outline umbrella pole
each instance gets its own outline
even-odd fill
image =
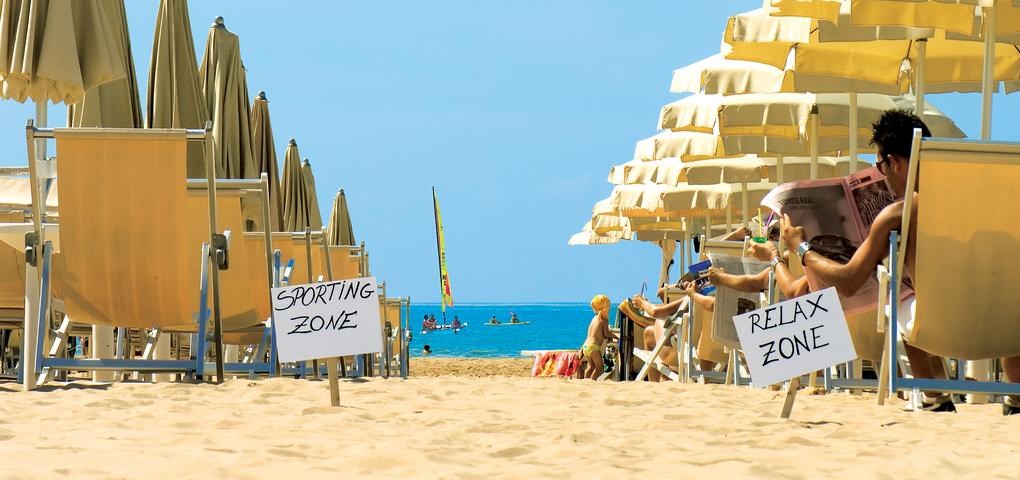
[[[215,167],[216,157],[213,149],[212,128],[212,121],[207,121],[205,127],[204,146],[206,165],[207,185],[209,209],[209,224],[211,261],[212,265],[210,279],[213,303],[213,316],[214,338],[216,361],[217,383],[221,383],[225,380],[222,336],[222,328],[220,312],[219,283],[220,253],[226,254],[226,245],[218,245],[216,192]],[[199,357],[203,357],[206,352],[198,352]],[[199,332],[201,336],[207,332]]]
[[[982,85],[982,107],[981,130],[981,140],[990,140],[991,130],[992,96],[994,82],[993,71],[996,35],[995,22],[995,6],[983,7],[984,17],[984,51]]]
[[[849,169],[851,173],[857,172],[858,150],[858,136],[859,132],[858,121],[858,95],[855,91],[848,94],[849,102],[849,154],[850,158]]]
[[[927,39],[920,39],[916,41],[917,49],[917,64],[914,89],[915,97],[915,114],[924,121],[924,110],[926,90],[926,47]]]
[[[812,107],[812,111],[810,115],[810,123],[809,127],[810,131],[810,136],[809,140],[810,144],[810,179],[814,180],[818,178],[818,152],[819,148],[817,139],[818,135],[819,125],[817,105]]]
[[[741,184],[742,188],[742,197],[743,223],[746,228],[749,224],[749,205],[748,190],[747,183],[745,182]]]
[[[732,231],[733,220],[732,215],[733,217],[732,210],[728,204],[726,207],[726,225],[727,231]]]
[[[776,156],[776,176],[777,184],[781,184],[784,183],[784,164],[783,159],[784,161],[783,155],[780,154]]]

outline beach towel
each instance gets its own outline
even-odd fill
[[[575,375],[580,366],[580,359],[577,351],[560,352],[555,352],[545,351],[536,355],[532,371],[532,376],[537,377],[543,377],[560,376],[569,377]]]

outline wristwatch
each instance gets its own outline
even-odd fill
[[[812,250],[812,245],[806,241],[802,241],[797,247],[796,251],[801,261],[802,265],[804,264],[804,258],[807,252]]]

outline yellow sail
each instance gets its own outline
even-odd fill
[[[447,306],[453,306],[452,290],[450,284],[447,268],[445,249],[445,238],[437,195],[433,186],[433,195],[438,254],[441,288],[441,308],[444,313]]]

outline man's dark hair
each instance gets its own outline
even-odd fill
[[[879,151],[885,154],[892,154],[904,157],[910,157],[914,128],[921,128],[923,137],[930,137],[931,133],[929,129],[921,119],[907,110],[894,109],[884,112],[878,121],[872,124],[873,132],[870,144],[876,146]]]

